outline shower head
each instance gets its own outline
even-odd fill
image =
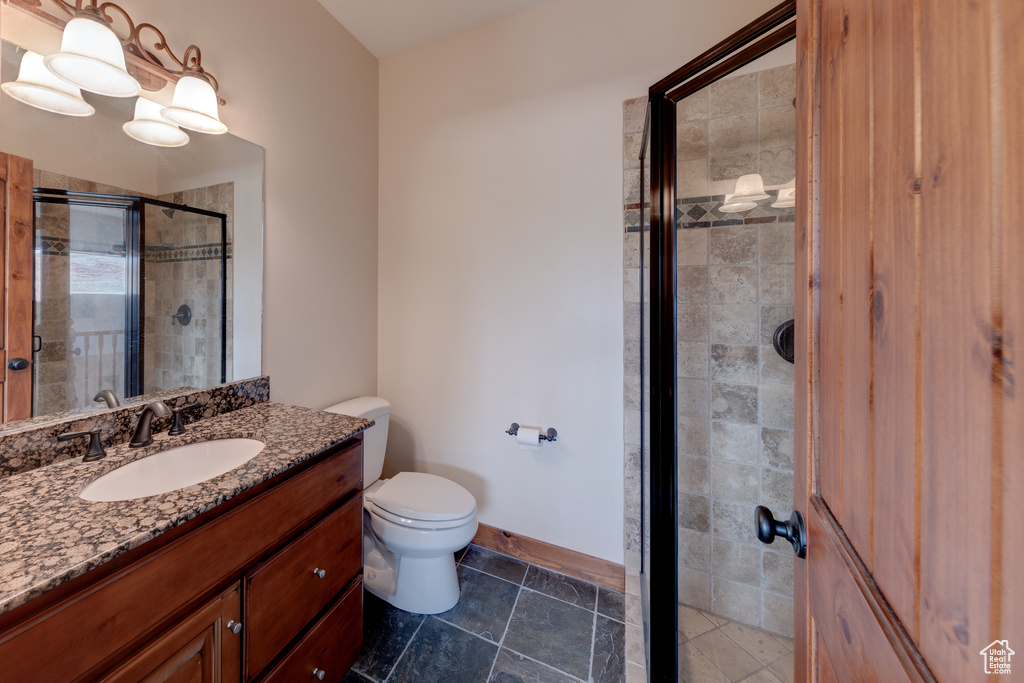
[[[165,215],[170,218],[173,218],[174,214],[176,210],[172,208],[165,208],[162,210]]]

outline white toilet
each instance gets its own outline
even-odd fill
[[[477,506],[474,496],[463,487],[443,477],[424,473],[402,472],[390,479],[381,480],[391,407],[389,402],[379,397],[363,397],[332,405],[326,411],[374,420],[375,424],[364,432],[363,451],[363,481],[364,491],[363,538],[364,586],[368,591],[405,611],[421,614],[435,614],[449,610],[458,602],[460,593],[453,553],[469,544],[477,531]]]

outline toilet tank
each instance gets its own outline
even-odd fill
[[[391,404],[383,398],[367,396],[345,401],[324,409],[329,412],[374,420],[375,424],[365,431],[363,437],[363,488],[367,487],[379,479],[382,472],[386,448]]]

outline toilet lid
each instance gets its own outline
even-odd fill
[[[425,473],[403,472],[389,479],[372,495],[372,503],[383,510],[405,518],[430,521],[461,519],[476,512],[476,501],[472,494],[460,485],[442,477]]]

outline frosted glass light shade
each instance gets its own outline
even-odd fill
[[[113,97],[129,97],[137,95],[141,90],[141,86],[126,70],[124,53],[120,41],[109,26],[89,18],[77,17],[70,20],[64,29],[60,52],[48,55],[44,60],[46,67],[58,77],[73,85],[90,92]]]
[[[80,90],[55,76],[45,67],[43,55],[29,51],[22,57],[18,79],[12,82],[4,83],[0,87],[6,93],[15,99],[34,107],[47,111],[65,115],[83,117],[93,115],[95,108],[83,99]]]
[[[161,112],[163,118],[184,128],[208,134],[222,134],[227,132],[227,126],[219,120],[217,96],[211,84],[204,79],[186,74],[176,84],[171,107],[164,108]]]
[[[161,147],[179,147],[188,144],[190,137],[176,126],[163,119],[161,115],[162,105],[140,96],[136,103],[134,119],[124,124],[123,129],[127,135],[143,143]]]
[[[773,208],[786,208],[795,207],[795,188],[780,188],[777,200],[770,206]]]
[[[723,213],[732,213],[749,211],[757,206],[756,201],[746,201],[744,197],[737,200],[736,195],[732,194],[727,194],[722,205],[717,209]]]
[[[733,200],[739,202],[755,202],[770,198],[764,191],[763,181],[760,175],[755,173],[741,176],[737,179],[736,189],[733,195]]]

